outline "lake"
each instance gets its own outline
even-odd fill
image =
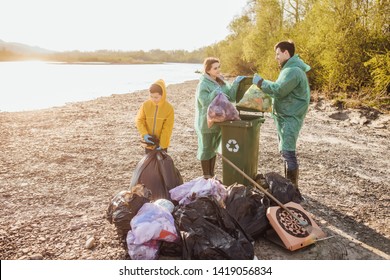
[[[78,64],[52,63],[36,61],[24,61],[22,62],[0,62],[0,111],[10,112],[41,109],[57,106],[61,106],[71,102],[91,100],[99,97],[128,93],[149,88],[150,84],[159,79],[164,79],[167,85],[181,83],[185,81],[198,79],[200,75],[194,71],[202,71],[202,64],[178,63],[125,65],[111,64]]]

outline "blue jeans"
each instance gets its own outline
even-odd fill
[[[287,170],[294,170],[298,168],[299,166],[296,155],[296,152],[294,151],[281,151],[281,154],[284,161],[287,167]]]

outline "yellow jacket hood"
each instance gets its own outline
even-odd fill
[[[159,105],[160,105],[166,101],[166,86],[164,80],[160,79],[156,81],[152,84],[156,84],[159,85],[162,89],[162,97],[158,104]]]

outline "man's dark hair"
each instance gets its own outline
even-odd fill
[[[277,47],[278,48],[283,52],[287,50],[289,52],[290,56],[290,57],[294,56],[295,52],[295,45],[293,41],[289,40],[287,41],[283,41],[279,42],[275,45],[274,50],[276,51]]]

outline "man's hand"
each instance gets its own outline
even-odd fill
[[[259,85],[259,82],[263,82],[262,81],[263,79],[260,75],[256,74],[253,76],[252,83],[259,87],[261,87],[261,83]]]

